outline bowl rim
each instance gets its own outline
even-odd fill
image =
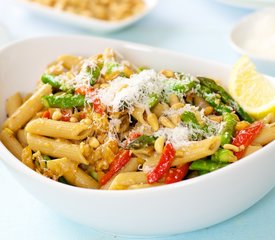
[[[236,33],[238,32],[240,27],[243,25],[247,25],[252,24],[252,23],[258,15],[259,16],[272,11],[275,13],[275,7],[268,7],[251,13],[245,16],[235,23],[231,28],[229,36],[229,42],[232,48],[237,52],[242,55],[246,55],[256,60],[265,61],[269,63],[274,63],[275,61],[275,56],[274,59],[270,58],[266,58],[261,56],[258,56],[246,50],[242,47],[238,43],[235,38]]]
[[[36,172],[25,165],[18,159],[5,147],[0,140],[0,151],[3,155],[0,157],[4,164],[9,166],[16,171],[28,176],[38,182],[49,185],[54,188],[58,188],[66,190],[75,191],[81,194],[90,194],[111,195],[112,197],[131,196],[135,196],[138,190],[139,194],[146,193],[146,194],[170,190],[174,190],[186,186],[197,184],[208,179],[217,177],[221,175],[225,172],[234,171],[234,169],[246,164],[250,161],[259,161],[258,155],[260,156],[264,151],[268,151],[275,148],[275,141],[272,142],[250,155],[245,157],[240,161],[238,161],[225,167],[201,176],[171,184],[141,189],[119,191],[115,190],[91,189],[76,187],[71,185],[63,184],[48,178]],[[191,56],[181,53],[160,48],[153,47],[146,45],[131,42],[98,37],[94,37],[82,35],[53,35],[49,36],[32,37],[14,41],[1,47],[0,48],[0,56],[4,51],[8,51],[18,45],[33,41],[61,39],[64,38],[81,41],[83,39],[103,40],[117,43],[123,45],[126,49],[132,46],[136,48],[146,49],[150,49],[150,51],[159,51],[165,54],[171,54],[178,57],[186,57],[193,60],[202,61],[206,62],[210,64],[214,64],[218,67],[227,68],[230,66],[213,61]]]

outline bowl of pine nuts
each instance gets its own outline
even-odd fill
[[[74,0],[17,0],[21,5],[27,9],[37,14],[50,18],[64,22],[71,25],[99,32],[112,32],[126,27],[138,21],[148,14],[157,6],[158,0],[125,0],[121,1],[117,0],[97,0],[99,1],[89,0],[82,1]]]

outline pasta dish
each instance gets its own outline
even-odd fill
[[[23,96],[17,92],[6,100],[7,119],[3,124],[0,139],[10,152],[31,169],[53,180],[78,187],[98,189],[119,190],[137,189],[169,184],[206,174],[231,164],[263,147],[275,138],[274,114],[270,113],[260,120],[253,119],[216,80],[200,76],[195,77],[187,73],[168,70],[157,71],[146,67],[138,67],[127,61],[118,53],[111,49],[105,49],[104,53],[89,57],[65,55],[59,57],[47,67],[41,78],[34,93]]]

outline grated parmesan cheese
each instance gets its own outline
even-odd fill
[[[169,141],[172,144],[175,149],[179,149],[180,147],[188,145],[190,143],[189,139],[189,135],[190,133],[188,128],[184,126],[180,125],[178,127],[172,128],[161,128],[156,132],[153,135],[157,137],[162,136],[164,136],[168,142]]]
[[[128,108],[130,112],[132,111],[134,106],[139,106],[148,109],[149,98],[150,94],[154,93],[160,96],[165,86],[164,84],[166,79],[163,75],[159,74],[154,70],[144,70],[138,74],[134,74],[129,78],[119,77],[109,83],[111,84],[106,88],[98,90],[98,95],[102,103],[107,106],[112,108],[115,112],[125,108]]]

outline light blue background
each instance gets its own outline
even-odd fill
[[[223,63],[232,64],[237,59],[237,55],[230,47],[228,38],[230,30],[233,24],[251,11],[225,6],[209,0],[160,0],[160,4],[155,11],[137,24],[120,32],[104,35],[108,37],[142,43],[215,60]],[[7,171],[4,166],[0,163],[0,239],[26,239],[30,240],[39,239],[63,240],[80,239],[96,239],[100,240],[111,239],[133,239],[101,233],[89,228],[77,224],[66,219],[47,208],[26,192],[19,185]],[[258,203],[243,213],[227,221],[212,227],[198,231],[175,236],[158,238],[159,239],[221,240],[262,239],[268,240],[275,239],[275,189]],[[57,23],[48,19],[33,15],[18,6],[12,1],[0,0],[0,22],[4,23],[10,31],[13,39],[18,39],[38,35],[68,33],[89,34],[94,33]],[[255,178],[260,178],[263,173],[259,172]]]

